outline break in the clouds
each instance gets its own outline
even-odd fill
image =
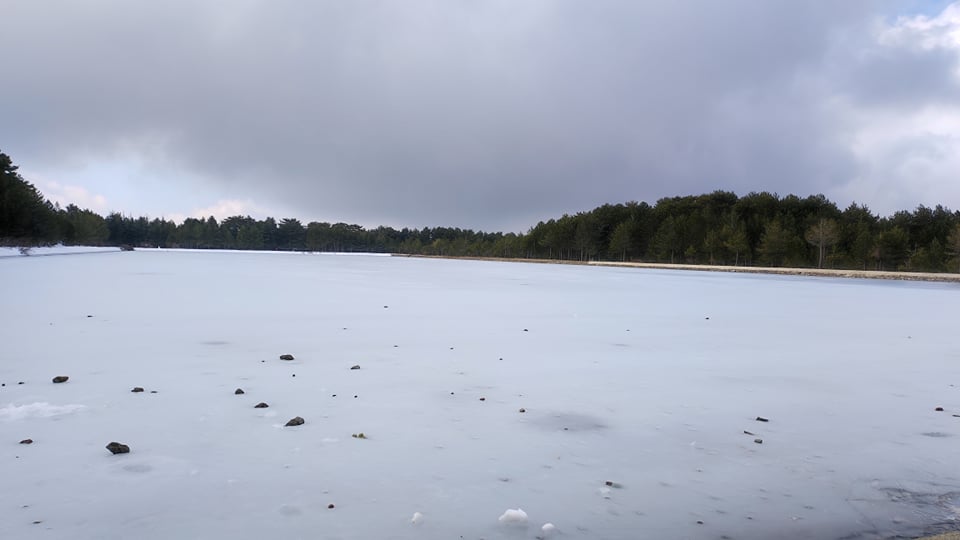
[[[5,81],[0,87],[0,148],[21,165],[23,174],[99,196],[96,204],[133,214],[183,216],[206,210],[398,226],[444,225],[499,230],[524,230],[539,220],[604,204],[724,190],[826,195],[842,206],[856,200],[883,214],[921,204],[960,207],[960,6],[925,2],[804,2],[737,0],[726,2],[530,1],[246,1],[164,2],[7,0],[0,49]]]

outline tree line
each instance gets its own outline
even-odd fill
[[[189,218],[180,223],[160,218],[133,217],[114,212],[104,217],[71,204],[64,208],[50,202],[30,183],[21,177],[8,155],[0,153],[0,243],[8,245],[66,244],[177,248],[399,253],[421,255],[551,259],[583,261],[602,260],[732,265],[808,267],[943,272],[960,272],[960,212],[922,206],[883,218],[856,202],[842,210],[822,195],[799,196],[754,192],[741,197],[727,190],[693,196],[662,198],[653,205],[642,202],[606,204],[592,210],[537,223],[524,234],[479,231],[445,227],[396,229],[382,226],[370,230],[356,224],[315,222],[304,224],[295,218],[257,220],[249,216],[232,216],[222,220]]]

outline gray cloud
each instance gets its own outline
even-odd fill
[[[863,202],[870,202],[870,182],[863,184],[863,157],[851,151],[849,141],[864,125],[846,110],[859,107],[920,107],[956,94],[956,51],[876,47],[870,33],[886,4],[867,2],[814,3],[746,1],[689,3],[540,1],[161,2],[145,4],[116,1],[43,3],[14,0],[5,9],[8,26],[0,37],[5,69],[13,77],[0,90],[0,139],[15,159],[68,169],[72,163],[134,154],[165,170],[170,192],[187,200],[194,183],[247,196],[263,207],[281,208],[300,218],[404,226],[440,225],[521,231],[541,219],[602,204],[722,190],[849,194],[850,179],[859,178]],[[907,208],[917,203],[908,191],[898,203]]]

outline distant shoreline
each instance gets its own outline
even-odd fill
[[[400,257],[431,258],[461,260],[471,260],[501,262],[518,262],[548,264],[560,264],[673,270],[767,274],[862,279],[872,279],[960,283],[960,273],[942,273],[902,272],[804,268],[707,265],[603,261],[579,261],[548,259],[502,258],[494,257],[459,257],[423,255],[391,254]]]

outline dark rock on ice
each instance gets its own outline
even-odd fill
[[[69,377],[67,376],[57,376],[52,379],[53,384],[54,383],[63,383],[68,381]],[[23,384],[22,382],[19,384]]]
[[[33,443],[34,442],[32,439],[28,438],[20,441],[19,440],[19,444],[23,444],[28,445]]]
[[[245,394],[244,390],[240,389],[242,388],[237,388],[234,393],[236,395],[241,395]]]
[[[305,420],[301,417],[297,416],[288,421],[285,425],[285,427],[299,426],[305,423]]]
[[[111,442],[105,446],[113,455],[120,454],[129,453],[130,449],[128,445],[116,442]]]
[[[280,359],[283,360],[287,361],[291,361],[295,359],[293,355],[289,354],[284,354],[279,356]]]
[[[354,365],[349,369],[354,370],[358,370],[360,369],[360,365]]]
[[[769,419],[759,416],[757,418],[756,416],[756,421],[763,422],[769,422]]]
[[[753,440],[757,444],[763,444],[763,440],[759,438]]]
[[[943,412],[944,410],[944,408],[942,407],[936,407],[935,410],[937,412]]]
[[[260,402],[253,407],[256,408],[268,408],[269,406],[268,404],[264,402]]]
[[[144,388],[140,387],[135,387],[130,391],[133,393],[140,393],[144,392]]]

